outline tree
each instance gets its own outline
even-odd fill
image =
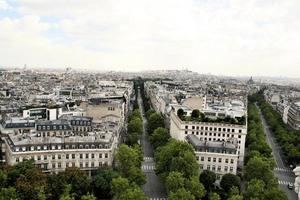
[[[139,133],[135,132],[133,132],[129,134],[127,138],[126,144],[130,146],[132,146],[138,143],[139,137]]]
[[[0,188],[2,188],[6,186],[7,182],[7,173],[2,170],[0,170]]]
[[[205,196],[205,194],[206,192],[204,187],[202,183],[200,183],[199,178],[196,176],[194,176],[189,179],[187,179],[185,184],[185,188],[193,194],[196,199],[200,199]]]
[[[171,192],[168,199],[171,200],[195,200],[195,197],[191,194],[192,193],[188,191],[183,188],[178,189],[177,191],[173,192]]]
[[[78,168],[74,167],[70,167],[72,168],[67,168],[63,173],[63,177],[66,182],[71,185],[71,193],[74,194],[75,198],[76,199],[80,199],[81,196],[86,194],[89,192],[90,186],[91,181],[90,180],[86,173]]]
[[[10,187],[8,188],[1,188],[0,193],[0,200],[20,200],[18,193],[17,193],[15,188],[14,187]]]
[[[233,187],[237,187],[237,189],[240,185],[240,178],[238,176],[231,174],[227,174],[223,175],[221,180],[220,185],[226,193],[230,191],[229,190]]]
[[[211,189],[213,185],[216,180],[216,174],[213,172],[208,170],[204,170],[200,175],[199,179],[202,184],[203,184],[207,191],[211,191]]]
[[[96,197],[94,195],[89,194],[81,196],[81,200],[96,200]]]
[[[245,199],[247,200],[258,199],[256,200],[264,199],[264,197],[265,183],[261,180],[257,179],[253,179],[248,182],[245,193]]]
[[[184,114],[184,110],[180,108],[177,110],[177,116],[181,119],[183,119]]]
[[[216,193],[214,192],[213,192],[209,194],[209,200],[221,200],[220,196]]]
[[[156,129],[155,129],[153,133],[150,137],[150,141],[154,148],[157,148],[158,147],[166,144],[170,138],[170,135],[167,129],[160,127]]]
[[[142,134],[142,130],[143,132],[142,127],[143,129],[142,120],[140,118],[136,117],[134,117],[134,118],[130,120],[127,127],[128,131],[129,134],[135,132],[137,132],[139,135]]]
[[[129,180],[141,185],[145,183],[145,176],[141,170],[140,166],[143,158],[142,157],[139,149],[135,148],[131,148],[126,145],[122,144],[123,145],[120,145],[119,149],[116,155],[116,158],[118,169],[121,175],[122,176],[129,179]]]
[[[166,184],[165,182],[166,188],[168,192],[169,193],[173,191],[177,191],[179,189],[184,187],[184,184],[185,180],[183,176],[180,172],[177,172],[173,171],[172,173],[171,171],[166,179]]]
[[[54,173],[47,177],[47,186],[45,190],[47,197],[47,199],[51,200],[55,200],[59,199],[61,195],[62,195],[65,190],[65,185],[67,184],[63,176],[63,173],[56,174]]]
[[[161,115],[157,113],[154,113],[150,115],[148,122],[148,128],[149,134],[151,134],[155,131],[154,130],[160,127],[164,127],[164,120]]]
[[[130,185],[128,179],[120,177],[116,178],[115,177],[112,181],[111,188],[113,196],[114,194],[114,199],[118,199],[119,196],[125,191],[129,188],[130,188]]]
[[[280,200],[286,200],[288,199],[285,192],[278,188],[274,187],[268,187],[266,191],[265,192],[265,199]]]
[[[239,189],[238,187],[233,186],[232,188],[231,186],[228,196],[229,196],[228,200],[243,200],[243,196],[240,194]]]
[[[40,169],[34,168],[27,170],[24,175],[20,176],[17,180],[16,184],[16,188],[20,194],[20,195],[24,200],[38,199],[44,194],[41,194],[41,192],[44,193],[44,190],[46,186],[47,175],[43,173]]]
[[[191,117],[195,119],[198,119],[200,116],[200,111],[198,109],[194,109],[191,114]]]
[[[75,200],[74,195],[75,194],[70,194],[72,187],[71,185],[65,185],[64,191],[60,198],[58,199],[61,200]]]
[[[115,177],[112,181],[112,193],[114,197],[113,199],[118,200],[147,200],[146,196],[144,194],[139,187],[135,184],[130,184],[128,180],[128,179],[120,177],[116,178]]]
[[[185,142],[172,139],[170,139],[170,141],[165,145],[157,148],[155,152],[156,168],[156,172],[161,175],[164,180],[167,177],[168,173],[172,171],[177,171],[182,173],[185,178],[189,178],[195,175],[197,175],[198,177],[199,171],[199,167],[196,160],[192,146]]]
[[[93,190],[95,195],[98,199],[105,198],[111,198],[111,183],[113,179],[118,177],[119,176],[118,172],[117,172],[110,168],[99,168],[93,178],[92,182]]]
[[[7,178],[7,184],[10,186],[15,186],[16,184],[17,179],[23,174],[25,174],[27,170],[29,170],[35,168],[34,161],[32,160],[27,160],[22,162],[21,162],[14,166],[8,169]]]
[[[262,180],[267,184],[271,183],[273,181],[274,177],[271,170],[273,168],[273,164],[267,159],[263,157],[252,157],[248,162],[245,168],[245,176],[247,180],[250,180],[254,178],[260,179]]]

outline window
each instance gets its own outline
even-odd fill
[[[61,155],[58,155],[58,159],[61,159]]]
[[[230,167],[230,172],[233,172],[233,167]]]
[[[19,162],[20,161],[18,156],[17,158],[16,156],[16,162]]]
[[[91,162],[91,167],[94,167],[94,162]]]
[[[210,170],[211,169],[209,164],[208,166],[207,164],[207,170]]]
[[[75,159],[75,154],[72,154],[72,159]]]
[[[188,126],[186,124],[185,129],[188,129]]]
[[[105,158],[108,158],[108,153],[105,153]]]
[[[44,155],[44,160],[47,160],[47,155]]]
[[[40,160],[41,160],[41,156],[39,155],[37,159]]]
[[[86,154],[86,158],[89,158],[89,154]]]
[[[201,157],[201,161],[204,161],[204,157]]]
[[[69,154],[66,154],[66,159],[69,159]]]
[[[55,163],[52,163],[52,168],[55,168]]]
[[[225,172],[228,172],[228,166],[225,166],[224,169]]]
[[[102,153],[100,153],[99,156],[99,158],[102,158]]]
[[[61,163],[58,163],[58,168],[61,168]]]
[[[200,164],[200,168],[202,171],[203,167],[203,164]]]
[[[212,171],[215,171],[216,169],[215,165],[212,166]]]
[[[211,160],[211,157],[208,157],[208,162],[212,161]]]
[[[188,131],[185,131],[185,134],[188,134]]]
[[[231,164],[235,163],[234,162],[234,159],[231,159]]]
[[[92,152],[91,157],[92,158],[94,158],[94,154]]]
[[[225,159],[225,163],[228,163],[228,159]]]
[[[80,163],[80,168],[84,167],[83,166],[83,163],[81,161]]]
[[[239,129],[239,133],[242,133],[242,131],[243,130]],[[241,137],[239,134],[239,139]]]
[[[222,158],[220,158],[218,160],[220,164],[222,162]]]
[[[52,155],[52,159],[54,160],[55,159],[55,155]]]
[[[216,158],[213,158],[213,162],[216,162]]]
[[[80,159],[84,158],[83,157],[82,153],[81,155],[80,153]]]
[[[221,166],[218,166],[218,167],[217,171],[220,172],[221,170]]]
[[[195,126],[192,126],[192,129],[195,129]]]
[[[199,156],[196,156],[196,160],[199,161]]]

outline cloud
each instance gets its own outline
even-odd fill
[[[0,0],[0,10],[7,10],[11,8],[7,3],[5,0]]]
[[[297,58],[300,52],[300,26],[298,22],[300,18],[300,2],[296,0],[283,1],[279,0],[250,0],[246,1],[242,0],[156,0],[130,0],[126,1],[120,0],[111,1],[97,0],[42,0],[20,0],[18,6],[13,9],[21,15],[21,19],[14,20],[9,18],[3,18],[0,22],[0,30],[6,30],[4,34],[0,32],[0,39],[6,35],[5,43],[10,48],[8,52],[2,46],[0,49],[5,55],[0,64],[15,64],[14,53],[26,48],[32,50],[21,56],[18,62],[43,66],[86,66],[93,68],[110,66],[110,69],[142,70],[147,69],[170,69],[186,67],[199,72],[221,74],[250,75],[273,75],[300,76],[300,62]],[[19,36],[26,34],[26,39]],[[18,50],[14,45],[19,46]]]

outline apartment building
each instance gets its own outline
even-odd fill
[[[210,170],[216,173],[219,180],[222,175],[229,173],[236,174],[237,172],[238,155],[237,152],[238,150],[237,145],[229,141],[214,141],[200,140],[196,135],[190,134],[186,136],[186,140],[193,146],[196,155],[196,159],[199,164],[201,170]]]
[[[99,167],[112,165],[114,154],[118,144],[119,130],[118,124],[107,122],[101,124],[102,128],[91,131],[87,131],[85,135],[75,135],[72,131],[71,124],[67,125],[64,120],[60,121],[39,123],[37,125],[37,132],[25,134],[10,134],[3,138],[6,151],[6,163],[9,165],[14,165],[25,160],[33,159],[36,165],[46,172],[56,172],[65,170],[68,167],[78,167],[83,170],[94,170]]]
[[[237,162],[237,164],[232,166],[242,167],[244,162],[245,148],[245,143],[247,132],[247,125],[242,125],[227,123],[216,123],[189,121],[183,121],[179,118],[175,112],[171,112],[170,121],[170,134],[172,138],[179,140],[186,141],[188,135],[193,135],[199,139],[198,141],[212,143],[210,142],[223,143],[227,143],[229,142],[236,146],[236,156],[238,158],[233,160]],[[203,152],[198,155],[199,157],[202,153],[204,157],[205,153]],[[224,158],[229,156],[226,154],[224,154]],[[236,171],[236,167],[233,171],[235,173]]]
[[[297,102],[292,103],[290,109],[288,110],[287,123],[289,126],[296,130],[300,130],[300,101],[295,101]]]

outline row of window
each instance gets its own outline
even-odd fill
[[[65,130],[69,129],[69,126],[67,125],[50,125],[52,126],[48,125],[37,125],[37,130],[43,131],[46,130]]]
[[[76,163],[74,162],[67,162],[65,166],[66,168],[71,167],[89,168],[98,167],[108,166],[108,162],[99,162],[97,167],[96,164],[97,163],[91,162],[89,165],[89,162],[80,162],[78,167],[77,165],[76,167]],[[49,165],[53,168],[52,169],[58,168],[58,169],[62,168],[62,163],[60,162],[56,163],[52,163],[52,165]],[[44,163],[46,164],[37,164],[36,166],[39,168],[46,170],[48,169],[48,163]]]
[[[87,159],[92,158],[90,159],[99,158],[106,158],[106,160],[109,156],[108,153],[104,153],[94,154],[95,153],[90,154],[86,153],[88,154],[79,154],[79,159]],[[39,155],[35,157],[33,156],[31,156],[31,159],[38,161],[43,160],[48,160],[48,156],[46,155],[40,156],[42,155]],[[51,158],[52,160],[61,159],[63,158],[62,154],[58,154],[58,155],[53,154],[51,157],[49,154],[49,159]],[[66,154],[65,157],[65,159],[76,159],[77,156],[78,159],[78,155],[76,156],[76,154]],[[20,162],[22,159],[22,157],[16,157],[16,162]]]
[[[75,145],[66,145],[64,146],[60,145],[56,145],[46,146],[48,145],[43,146],[39,146],[23,147],[15,147],[15,151],[17,152],[21,151],[25,152],[26,151],[36,151],[49,150],[53,150],[70,149],[106,149],[110,148],[110,144],[101,144],[97,145],[93,144],[88,144],[82,145],[84,144],[77,145],[73,144]]]
[[[86,121],[72,120],[71,123],[71,125],[75,125],[86,126],[90,126],[91,125],[91,121]]]
[[[218,166],[214,165],[210,166],[212,165],[207,165],[206,168],[205,167],[203,164],[200,164],[200,169],[203,170],[204,168],[204,170],[208,170],[216,172],[221,172],[222,170],[222,166]],[[223,169],[223,171],[227,173],[228,172],[234,173],[232,172],[234,172],[234,168],[231,166],[232,167],[224,166]]]
[[[217,162],[218,160],[218,163],[222,163],[223,160],[225,163],[229,163],[230,161],[230,164],[234,164],[234,159],[232,159],[224,158],[226,159],[222,158],[218,158],[218,159],[215,157],[207,157],[207,161],[210,162]],[[205,161],[205,157],[204,156],[198,157],[200,156],[196,156],[197,161],[199,161],[200,158],[200,161]]]
[[[215,136],[222,137],[228,137],[226,138],[232,137],[232,138],[236,135],[232,134],[226,134],[222,133],[224,134],[218,133],[213,133],[209,132],[211,133],[205,132],[200,132],[196,131],[198,132],[190,131],[185,131],[185,134],[188,134],[189,132],[194,135],[207,136],[213,136],[217,137]],[[241,138],[241,135],[238,135],[238,138]]]
[[[206,127],[200,126],[202,127],[197,126],[193,126],[195,125],[191,126],[191,129],[196,130],[194,129],[198,130],[215,131],[222,132],[220,131],[227,132],[232,132],[232,133],[236,132],[237,129],[224,128],[210,127]],[[238,133],[242,133],[242,129],[238,129],[237,133],[238,131]],[[189,126],[187,125],[186,124],[185,129],[189,129]]]
[[[110,111],[114,111],[115,109],[115,107],[108,107],[109,112]]]

